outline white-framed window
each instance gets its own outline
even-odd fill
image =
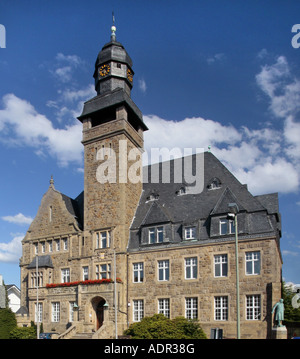
[[[31,286],[32,288],[36,288],[38,284],[38,287],[42,287],[43,285],[43,271],[39,271],[38,273],[38,277],[36,274],[36,271],[32,271],[34,272],[31,272]]]
[[[214,269],[215,277],[227,277],[228,269],[228,263],[227,254],[222,254],[220,255],[215,255],[214,258]]]
[[[229,220],[226,218],[221,218],[219,222],[220,234],[220,235],[233,234],[235,233],[235,226],[234,221],[230,220]]]
[[[61,270],[61,281],[62,283],[66,283],[70,282],[70,270],[69,268],[65,268]]]
[[[217,321],[224,321],[228,320],[228,297],[226,296],[216,296],[214,299],[214,319]]]
[[[170,299],[168,298],[164,298],[162,299],[158,299],[158,314],[163,314],[165,317],[170,318]]]
[[[48,240],[49,252],[51,252],[53,251],[53,243],[51,239],[49,242]]]
[[[185,258],[185,279],[196,279],[197,277],[197,257],[194,257],[190,258]]]
[[[261,300],[260,295],[247,295],[246,298],[246,319],[249,320],[260,320],[261,318]]]
[[[185,227],[184,230],[184,239],[187,240],[192,240],[196,239],[196,228],[195,226],[191,226],[189,227]]]
[[[140,321],[144,316],[144,300],[140,299],[136,300],[133,300],[133,321],[136,322]]]
[[[158,262],[158,280],[161,281],[168,281],[169,279],[169,260],[161,260],[159,261]]]
[[[69,301],[69,322],[73,322],[74,320],[74,307],[76,302],[75,301],[71,301],[70,303]]]
[[[34,243],[34,253],[37,254],[38,254],[38,243]]]
[[[158,226],[160,227],[152,227],[148,229],[148,243],[151,244],[158,243],[162,243],[164,240],[164,230],[163,226]]]
[[[246,274],[247,275],[259,275],[260,273],[260,253],[259,251],[255,251],[253,252],[246,252],[245,255]]]
[[[198,317],[198,299],[196,298],[185,298],[185,317],[188,319],[197,319]]]
[[[139,262],[137,263],[133,263],[133,282],[135,283],[139,283],[143,282],[144,278],[144,264],[143,262]]]
[[[56,244],[56,251],[60,251],[60,239],[56,239],[58,240],[55,240]]]
[[[35,321],[37,324],[37,322],[41,323],[43,320],[43,303],[39,302],[38,305],[38,313],[37,310],[37,303],[35,303]]]
[[[41,242],[42,253],[45,253],[46,248],[44,240],[43,242]]]
[[[51,321],[54,322],[59,322],[60,320],[60,302],[52,302],[52,310]]]
[[[88,266],[84,266],[83,268],[82,266],[83,280],[84,281],[89,279],[89,270]]]
[[[62,239],[63,245],[63,250],[68,250],[68,238],[64,238]]]
[[[107,263],[109,264],[104,264],[96,265],[96,279],[110,279],[111,277],[111,264]]]
[[[101,231],[96,233],[96,249],[103,248],[108,248],[110,247],[111,237],[111,232],[109,231]]]

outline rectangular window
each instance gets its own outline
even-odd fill
[[[88,266],[86,266],[82,268],[83,270],[83,281],[88,280],[89,278],[89,273]]]
[[[69,302],[69,322],[73,322],[74,320],[74,309],[75,303],[76,302],[73,301]]]
[[[45,253],[46,248],[45,247],[45,242],[41,242],[42,252],[43,253]]]
[[[66,283],[70,282],[70,269],[68,268],[64,268],[66,269],[62,269],[61,272],[61,281],[62,283]]]
[[[185,298],[185,317],[188,319],[197,319],[198,317],[198,302],[197,298]]]
[[[163,314],[165,317],[170,318],[170,302],[169,298],[166,298],[162,299],[158,299],[158,314]]]
[[[149,233],[148,231],[149,235],[149,244],[151,244],[155,243],[155,228],[149,228]]]
[[[195,257],[191,258],[186,258],[185,261],[185,279],[196,279],[197,277],[197,258]]]
[[[260,295],[249,295],[247,296],[246,297],[246,319],[249,320],[260,320],[261,318],[261,310],[260,299]]]
[[[52,302],[52,322],[59,322],[60,320],[60,302]]]
[[[161,227],[153,227],[148,229],[148,243],[151,244],[158,243],[162,243],[164,240],[164,230],[163,226],[159,226]]]
[[[64,238],[62,239],[63,243],[63,250],[68,250],[68,239],[66,238]]]
[[[60,251],[60,240],[58,240],[60,239],[56,240],[56,251]]]
[[[133,300],[133,321],[136,322],[140,321],[144,316],[144,301],[142,300]]]
[[[161,281],[168,281],[169,279],[169,260],[160,260],[162,261],[158,261],[158,280]]]
[[[43,320],[43,305],[40,301],[38,304],[38,313],[37,310],[37,305],[35,302],[35,321],[37,324],[37,322],[41,323]]]
[[[144,263],[142,262],[138,262],[140,263],[133,263],[133,282],[135,283],[139,283],[143,282],[144,276]]]
[[[221,255],[216,255],[215,254],[214,259],[215,277],[225,277],[227,276],[228,268],[227,254],[223,254]]]
[[[102,231],[97,233],[96,234],[96,249],[103,248],[109,248],[110,246],[111,236],[111,232],[109,231]]]
[[[110,279],[111,277],[111,264],[102,264],[100,265],[96,265],[96,279]]]
[[[51,239],[48,243],[49,247],[49,252],[52,252],[53,250],[53,244]]]
[[[38,243],[34,243],[34,253],[37,254],[38,254]]]
[[[187,240],[191,240],[196,239],[196,227],[186,227],[184,231],[184,239]]]
[[[235,226],[234,221],[230,220],[225,219],[227,218],[221,218],[219,224],[220,222],[220,235],[233,234],[235,233]]]
[[[246,252],[245,256],[246,270],[246,274],[249,275],[259,275],[260,273],[260,252],[258,251],[254,252]]]
[[[215,320],[220,321],[224,321],[228,320],[228,297],[226,296],[216,296],[214,299],[214,304],[215,308],[214,312]]]

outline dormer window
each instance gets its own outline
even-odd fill
[[[217,189],[221,187],[221,181],[217,178],[213,178],[210,182],[208,186],[207,185],[208,189],[212,190]]]
[[[178,196],[183,195],[187,194],[186,193],[186,186],[185,188],[184,186],[180,188],[176,193]]]
[[[188,226],[190,227],[185,227],[184,230],[184,240],[195,240],[196,238],[196,227],[194,226]]]
[[[220,225],[220,235],[233,234],[235,233],[235,228],[234,221],[226,219],[227,218],[222,218],[219,223]]]
[[[159,194],[157,193],[152,193],[147,197],[147,201],[154,201],[159,199]]]
[[[158,226],[160,227],[152,227],[148,229],[148,243],[151,244],[158,243],[162,243],[164,240],[164,230],[163,226]]]

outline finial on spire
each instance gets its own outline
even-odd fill
[[[115,21],[114,10],[112,13],[112,18],[113,24],[111,28],[111,41],[116,41],[116,36],[115,31],[116,33]]]

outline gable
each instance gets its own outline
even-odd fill
[[[153,224],[170,222],[171,221],[165,210],[163,210],[159,204],[155,202],[153,202],[147,214],[142,223],[143,226],[151,225]]]
[[[54,186],[52,184],[43,197],[36,216],[30,226],[25,239],[29,235],[34,238],[43,237],[65,233],[73,232],[75,228],[78,232],[80,229],[76,212],[77,210],[75,201],[55,190]]]

